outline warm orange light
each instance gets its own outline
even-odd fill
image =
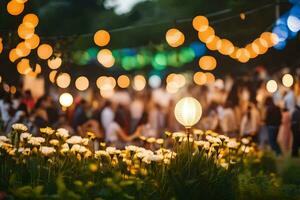
[[[170,29],[166,32],[166,36],[165,37],[167,42],[170,46],[175,48],[182,45],[184,43],[185,39],[185,37],[183,33],[177,29],[173,28],[171,29]]]
[[[211,56],[204,56],[200,58],[199,63],[200,68],[202,68],[204,70],[214,70],[216,68],[217,64],[217,62],[215,58]]]
[[[206,31],[209,25],[209,23],[208,19],[204,16],[197,16],[193,19],[192,24],[195,30],[196,30],[200,32]]]
[[[133,88],[137,91],[141,91],[145,88],[146,84],[146,80],[143,75],[136,75],[133,80]]]
[[[250,58],[254,58],[258,56],[258,55],[254,50],[252,45],[250,44],[248,44],[245,48],[249,53]]]
[[[119,87],[121,88],[125,88],[129,87],[130,83],[130,78],[129,80],[128,76],[124,75],[122,75],[118,77],[117,82]]]
[[[48,62],[48,67],[51,69],[58,69],[62,64],[62,59],[59,57],[54,57],[56,58],[49,59]]]
[[[16,48],[16,54],[20,57],[25,57],[29,55],[31,51],[25,44],[25,42],[22,42],[18,44]]]
[[[244,63],[248,62],[250,58],[250,54],[247,49],[243,48],[239,48],[241,49],[238,49],[236,55],[237,55],[237,59],[242,63]]]
[[[235,49],[234,50],[234,46],[231,41],[230,41],[226,39],[222,39],[221,42],[221,47],[219,48],[219,52],[224,55],[229,55],[233,53]]]
[[[34,28],[29,27],[24,24],[20,24],[18,28],[18,36],[23,39],[27,39],[31,38],[34,34]]]
[[[37,74],[40,74],[42,70],[41,66],[38,64],[36,64],[36,67],[34,72]]]
[[[102,51],[101,49],[97,55],[97,58],[98,62],[104,66],[104,67],[109,68],[113,66],[115,62],[115,60],[114,56],[113,56],[111,51],[108,49],[102,49]]]
[[[37,15],[31,13],[26,15],[25,15],[23,19],[23,24],[27,26],[27,27],[34,28],[38,25],[39,21],[38,17],[37,16]]]
[[[0,55],[2,53],[3,49],[2,37],[1,39],[0,37]],[[1,81],[0,80],[0,82],[1,82]]]
[[[18,58],[21,58],[17,55],[16,50],[17,49],[12,49],[11,51],[10,49],[9,55],[9,59],[11,62],[15,62]]]
[[[49,75],[49,80],[53,83],[55,83],[55,79],[57,72],[57,70],[54,70],[50,72]]]
[[[205,43],[209,43],[212,42],[215,36],[215,32],[213,28],[209,26],[206,30],[202,32],[198,32],[198,37],[200,40],[201,41]]]
[[[75,84],[76,88],[80,91],[82,91],[86,90],[89,86],[89,81],[85,76],[81,76],[77,78],[75,82]]]
[[[194,78],[194,82],[198,85],[205,85],[206,83],[207,78],[205,73],[201,72],[196,72],[194,75],[193,80]]]
[[[221,39],[217,36],[216,36],[214,37],[213,37],[212,41],[211,41],[207,43],[206,44],[207,48],[210,50],[218,50],[222,47],[222,43]]]
[[[39,58],[46,60],[47,59],[52,55],[53,51],[52,47],[48,44],[43,44],[39,46],[37,50],[37,55],[38,53]]]
[[[212,73],[208,72],[205,73],[206,77],[206,82],[207,84],[211,84],[215,82],[215,77]]]
[[[31,72],[32,70],[30,66],[29,59],[22,59],[17,65],[17,70],[20,74],[25,75]]]
[[[110,41],[110,34],[105,30],[100,30],[96,32],[94,36],[94,40],[95,44],[101,47],[106,46]]]
[[[40,39],[38,35],[34,34],[32,36],[24,41],[27,48],[32,49],[33,49],[37,48],[40,42]]]
[[[67,73],[62,73],[58,75],[56,81],[57,85],[61,88],[66,88],[70,85],[71,79],[70,75]]]
[[[11,0],[7,5],[7,9],[8,13],[15,16],[20,14],[22,13],[24,9],[24,5],[23,3],[19,3],[15,0]]]

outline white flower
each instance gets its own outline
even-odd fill
[[[30,133],[26,132],[22,133],[21,132],[20,139],[21,141],[25,141],[23,140],[25,139],[29,140],[32,136]]]
[[[250,140],[246,138],[242,138],[241,141],[243,144],[249,144],[250,142]]]
[[[80,136],[73,136],[65,141],[68,143],[71,144],[81,144],[82,142],[82,137]]]
[[[157,140],[153,137],[151,137],[146,140],[148,143],[153,143]]]
[[[87,138],[83,138],[81,143],[84,145],[88,145],[89,141],[89,139]]]
[[[87,148],[81,145],[76,144],[72,146],[71,151],[74,152],[85,153],[87,150]]]
[[[210,146],[210,143],[206,141],[201,140],[199,141],[195,141],[195,144],[198,146],[200,146],[207,150],[209,150]]]
[[[151,161],[158,162],[162,161],[164,158],[162,155],[151,155],[149,156]]]
[[[10,140],[5,136],[0,136],[0,141],[3,142],[9,142]]]
[[[42,145],[40,144],[45,142],[45,139],[42,137],[31,137],[28,141],[28,143],[32,145],[37,146]]]
[[[132,145],[127,145],[129,146],[125,146],[125,149],[129,151],[133,151],[133,152],[137,151],[139,147]]]
[[[95,158],[101,158],[99,157],[104,156],[108,157],[109,155],[106,151],[102,150],[97,150],[99,151],[95,151]]]
[[[219,135],[218,137],[223,141],[227,141],[228,142],[229,141],[229,137],[228,137],[224,135]]]
[[[64,138],[68,138],[69,136],[69,131],[68,130],[63,128],[59,128],[58,130],[57,128],[56,135],[59,137]]]
[[[52,127],[47,127],[45,128],[40,128],[40,132],[48,135],[51,135],[56,131],[51,128]]]
[[[66,143],[65,143],[61,146],[61,150],[60,151],[62,154],[67,152],[71,149],[69,149],[69,145]]]
[[[156,138],[156,143],[160,145],[162,145],[164,142],[165,141],[161,138],[157,139]]]
[[[52,139],[52,141],[51,139],[49,143],[54,146],[57,146],[59,143],[60,142],[56,139]]]
[[[107,147],[106,150],[107,153],[110,154],[120,154],[121,152],[122,151],[118,150],[114,147]]]
[[[12,128],[15,130],[23,131],[24,132],[28,130],[27,126],[23,124],[19,123],[16,123],[12,125]]]
[[[181,138],[186,136],[186,134],[182,132],[174,132],[172,135],[173,138]]]
[[[238,147],[239,144],[233,139],[229,139],[231,140],[227,143],[227,145],[229,148],[233,148],[233,149]]]
[[[40,149],[40,151],[43,155],[48,156],[56,152],[55,148],[53,147],[41,146]]]

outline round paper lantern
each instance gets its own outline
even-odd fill
[[[145,80],[144,76],[140,75],[136,75],[133,80],[133,88],[137,91],[141,91],[145,88],[146,84],[146,78]]]
[[[242,62],[240,63],[245,63],[249,61],[250,57],[250,55],[248,51],[246,50],[248,49],[243,48],[239,48],[241,49],[238,49],[236,54],[238,61]]]
[[[202,32],[198,32],[198,37],[200,40],[201,41],[204,43],[208,43],[212,42],[215,36],[215,32],[213,28],[209,26],[206,30]]]
[[[51,69],[58,69],[62,64],[62,59],[60,57],[56,57],[52,59],[48,59],[48,67]]]
[[[97,55],[97,58],[98,62],[104,66],[104,67],[109,68],[113,66],[115,62],[115,60],[114,56],[113,56],[111,51],[108,49],[102,49],[102,51],[101,49]]]
[[[199,63],[200,68],[202,68],[204,70],[214,70],[216,68],[217,64],[216,59],[214,57],[210,56],[204,56],[200,58]]]
[[[85,76],[81,76],[77,78],[75,82],[75,84],[76,88],[80,91],[82,91],[86,90],[89,86],[89,81]]]
[[[29,55],[31,51],[25,44],[25,42],[22,42],[18,44],[16,48],[16,54],[20,57],[25,57]]]
[[[0,37],[0,55],[2,53],[3,49],[2,37],[1,39]]]
[[[211,84],[215,82],[215,77],[212,73],[208,72],[205,73],[206,78],[206,82],[207,84]]]
[[[24,41],[27,48],[32,49],[33,49],[37,48],[40,42],[40,39],[38,35],[34,34],[32,36]]]
[[[60,104],[64,107],[70,107],[73,103],[73,96],[69,93],[64,93],[60,95],[59,100]]]
[[[171,29],[169,29],[166,33],[166,40],[167,42],[170,46],[175,48],[182,45],[184,42],[185,41],[185,37],[183,33],[177,29],[173,28]]]
[[[222,39],[221,42],[221,47],[219,48],[219,52],[224,55],[229,55],[233,53],[235,49],[234,50],[234,46],[231,41],[230,41],[226,39]]]
[[[206,77],[205,73],[201,72],[196,72],[194,75],[193,79],[196,84],[199,85],[205,85],[206,83]]]
[[[70,75],[67,73],[63,73],[59,74],[56,80],[57,85],[61,88],[66,88],[70,85],[71,79]]]
[[[130,78],[129,80],[128,76],[124,75],[122,75],[118,77],[117,82],[119,87],[121,88],[125,88],[129,87],[130,83]]]
[[[50,82],[55,83],[55,78],[57,74],[57,70],[54,70],[49,73],[49,78]]]
[[[293,85],[294,81],[293,76],[290,74],[285,74],[282,78],[282,84],[286,87],[291,87]]]
[[[25,15],[23,19],[23,24],[27,26],[27,27],[34,28],[38,25],[39,21],[38,17],[37,16],[37,15],[31,13],[26,15]]]
[[[103,30],[101,30],[97,31],[94,35],[94,40],[95,44],[101,47],[106,46],[110,41],[110,35],[107,31]]]
[[[48,44],[43,44],[39,46],[37,50],[37,53],[39,57],[40,58],[44,60],[48,59],[51,55],[52,55],[53,51],[52,47]]]
[[[278,87],[277,82],[274,80],[269,80],[266,85],[266,88],[269,93],[273,93],[277,91]]]
[[[200,103],[195,98],[191,97],[185,97],[183,98],[177,102],[174,112],[176,120],[182,125],[187,128],[190,128],[196,124],[200,120],[202,113],[202,107]]]
[[[20,24],[18,28],[18,36],[23,39],[26,39],[31,38],[34,34],[34,28],[29,27],[24,24]]]
[[[25,75],[32,71],[32,68],[31,70],[29,59],[22,59],[17,65],[17,70],[20,74]]]
[[[23,3],[19,3],[15,0],[11,0],[7,5],[7,9],[8,13],[15,16],[20,14],[22,13],[24,9],[24,5]]]
[[[16,50],[17,49],[12,49],[11,51],[10,49],[9,55],[9,59],[11,62],[15,62],[18,58],[21,58],[17,55]]]
[[[204,16],[196,16],[193,20],[192,22],[193,28],[199,32],[202,32],[206,31],[209,26],[209,22],[207,18]]]
[[[222,41],[218,36],[214,36],[212,40],[213,41],[209,41],[211,42],[206,43],[207,48],[210,50],[219,50],[222,46]]]

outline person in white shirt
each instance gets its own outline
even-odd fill
[[[230,104],[231,103],[227,102],[224,109],[221,110],[221,112],[219,111],[220,126],[222,130],[222,134],[224,134],[230,136],[235,136],[237,129],[237,123],[235,115],[233,110],[230,106]]]
[[[113,121],[115,116],[112,104],[110,101],[106,101],[103,109],[101,113],[100,114],[101,125],[102,125],[104,132],[106,132],[106,130],[108,127]]]

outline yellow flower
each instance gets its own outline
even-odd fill
[[[16,123],[12,125],[12,129],[16,130],[17,131],[21,131],[26,132],[28,129],[26,125],[20,123]]]
[[[52,141],[51,139],[49,143],[54,146],[57,146],[59,143],[60,142],[56,139],[52,139]]]
[[[96,172],[98,169],[98,168],[97,164],[93,163],[92,162],[89,166],[89,170],[92,172]]]
[[[76,157],[80,162],[81,160],[81,155],[78,153]]]
[[[153,137],[151,137],[146,140],[148,143],[153,143],[157,140]]]
[[[164,142],[165,141],[161,138],[157,139],[156,138],[156,143],[160,145],[162,145]]]
[[[51,128],[52,127],[47,127],[45,128],[40,128],[40,132],[48,135],[51,135],[56,131]]]
[[[96,138],[96,135],[92,132],[88,132],[86,133],[88,137],[88,138],[92,140]]]

